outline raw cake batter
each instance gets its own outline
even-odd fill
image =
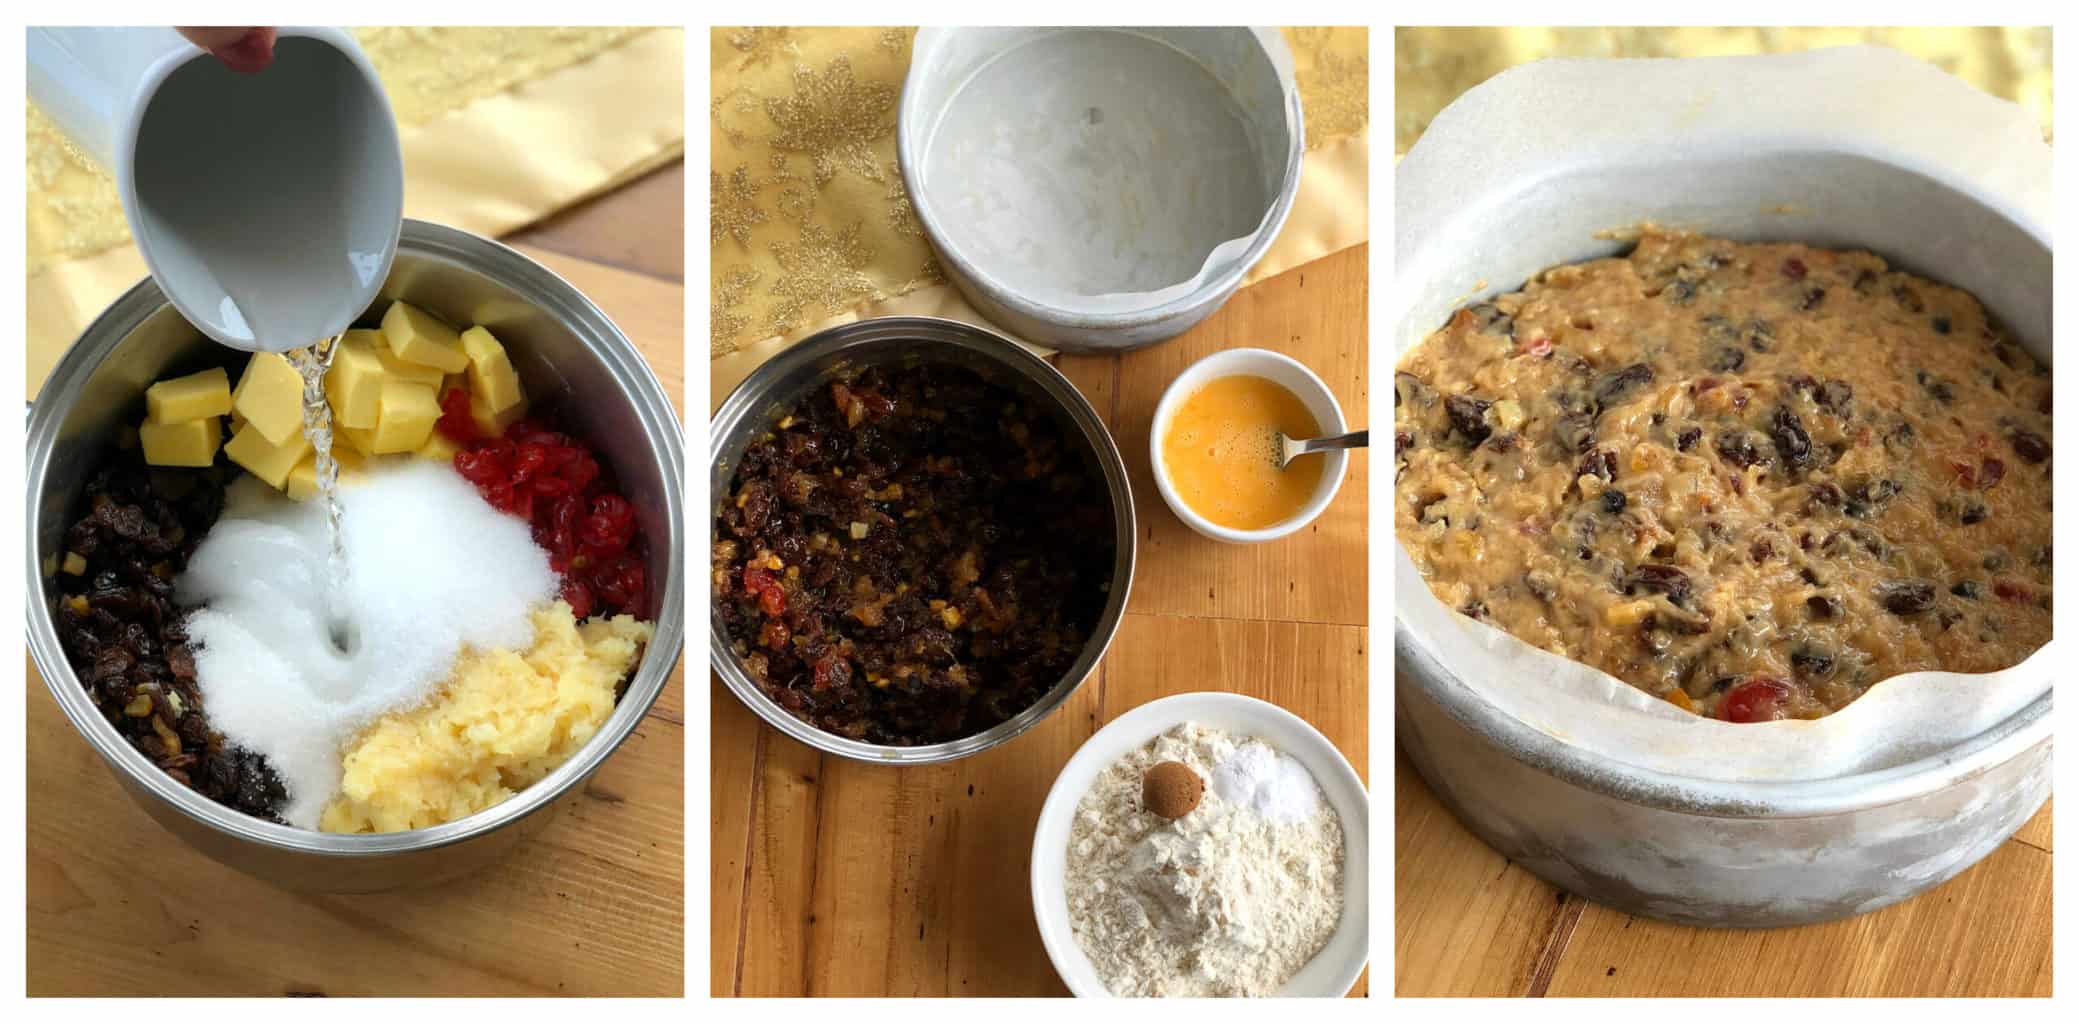
[[[1877,256],[1787,244],[1745,244],[1648,230],[1631,255],[1548,269],[1519,291],[1466,307],[1403,359],[1396,377],[1396,532],[1439,600],[1544,649],[1594,666],[1683,708],[1735,722],[1826,716],[1894,674],[1927,670],[1982,673],[2014,666],[2051,637],[2051,377],[1967,293],[1891,269]]]

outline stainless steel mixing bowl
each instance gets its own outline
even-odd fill
[[[719,614],[711,603],[712,668],[737,697],[774,728],[817,749],[857,760],[891,764],[917,764],[950,761],[983,751],[1016,737],[1059,707],[1097,666],[1118,629],[1131,588],[1137,537],[1131,492],[1122,458],[1102,420],[1074,386],[1048,363],[1006,338],[960,322],[926,317],[887,317],[859,321],[825,330],[785,350],[759,366],[722,404],[711,425],[711,494],[717,502],[729,493],[737,463],[747,446],[817,386],[841,371],[871,365],[951,364],[968,367],[1054,411],[1070,437],[1082,436],[1091,468],[1103,475],[1111,501],[1115,554],[1107,605],[1078,659],[1044,698],[1014,717],[981,733],[945,743],[906,747],[869,744],[830,734],[796,718],[765,695],[732,651]]]
[[[437,827],[383,835],[333,835],[277,825],[226,808],[173,781],[136,751],[102,718],[63,653],[53,622],[54,585],[47,573],[63,557],[64,532],[78,513],[78,495],[121,429],[142,417],[144,388],[166,374],[224,364],[235,373],[245,356],[213,344],[182,319],[149,279],[135,286],[92,323],[50,374],[30,412],[27,432],[28,642],[41,674],[68,718],[142,807],[177,837],[227,865],[290,888],[335,892],[364,892],[450,879],[490,863],[552,819],[552,807],[576,791],[639,724],[683,652],[683,452],[677,416],[663,389],[632,344],[606,316],[560,277],[502,245],[455,229],[407,220],[388,282],[360,325],[371,326],[393,298],[412,302],[456,322],[486,325],[506,343],[536,407],[555,407],[610,466],[648,538],[655,635],[612,716],[594,739],[556,772],[493,809]]]

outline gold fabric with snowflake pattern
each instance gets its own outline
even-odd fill
[[[749,351],[753,343],[794,336],[829,319],[926,289],[944,281],[912,208],[895,162],[895,130],[901,85],[907,72],[914,28],[716,28],[711,31],[710,314],[711,359]],[[1368,35],[1364,28],[1287,28],[1305,113],[1309,162],[1325,147],[1358,151],[1346,162],[1362,190],[1362,146],[1343,145],[1368,126]],[[1362,204],[1297,204],[1286,231],[1297,236],[1292,224],[1310,216],[1357,217],[1358,229],[1312,233],[1333,236],[1336,248],[1362,238]]]
[[[1888,46],[1932,63],[1990,93],[2018,103],[2040,118],[2046,139],[2050,137],[2052,85],[2051,32],[2048,28],[1865,27],[1861,28],[1796,27],[1564,28],[1522,27],[1412,27],[1395,29],[1395,153],[1404,154],[1435,115],[1467,89],[1510,67],[1533,60],[1558,57],[1595,58],[1699,57],[1788,52],[1861,43]]]

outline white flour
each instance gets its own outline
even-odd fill
[[[1257,740],[1183,723],[1107,767],[1079,802],[1070,837],[1065,881],[1072,931],[1109,991],[1116,996],[1265,996],[1273,994],[1322,949],[1337,925],[1342,911],[1343,837],[1339,819],[1303,767]],[[1184,763],[1209,783],[1197,808],[1171,822],[1142,809],[1142,777],[1147,768],[1166,759]]]

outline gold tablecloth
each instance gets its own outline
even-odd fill
[[[2040,118],[2046,139],[2050,137],[2052,89],[2051,34],[2050,28],[1722,28],[1700,27],[1658,28],[1409,28],[1395,29],[1395,153],[1404,154],[1435,116],[1466,90],[1509,67],[1534,60],[1557,57],[1694,57],[1784,52],[1863,43],[1889,46],[1931,62],[1996,96],[2016,101]]]
[[[355,34],[377,69],[397,117],[406,163],[406,215],[493,236],[511,231],[653,169],[684,153],[684,31],[676,28],[439,28],[356,28]],[[147,274],[130,237],[112,179],[86,159],[31,105],[27,131],[27,380],[32,396],[62,351],[107,304]]]
[[[718,396],[774,350],[825,326],[871,314],[922,313],[981,322],[943,279],[912,210],[895,163],[895,124],[901,84],[907,71],[914,28],[716,28],[711,31],[711,355]],[[1247,280],[1255,280],[1365,240],[1367,231],[1368,33],[1365,28],[1286,28],[1303,103],[1308,150],[1299,196],[1278,241]]]

